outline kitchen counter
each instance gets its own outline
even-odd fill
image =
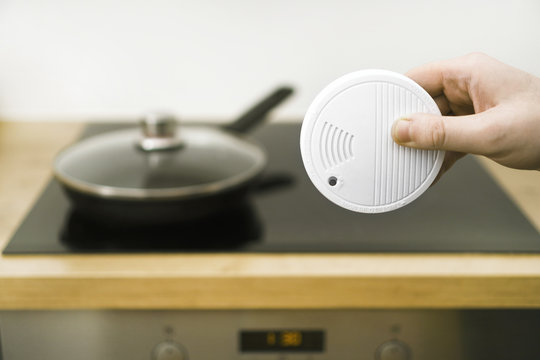
[[[540,255],[496,254],[305,254],[299,255],[247,254],[138,254],[134,255],[16,255],[0,256],[0,309],[172,309],[359,308],[540,308]],[[50,166],[56,152],[78,136],[84,125],[76,123],[18,123],[0,122],[0,248],[4,248],[16,228],[51,176]],[[510,170],[489,161],[481,161],[534,225],[540,232],[540,172]]]

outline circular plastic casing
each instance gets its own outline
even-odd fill
[[[414,149],[396,145],[391,136],[392,123],[399,118],[419,111],[441,115],[436,103],[424,89],[406,76],[391,71],[370,69],[350,73],[332,82],[318,94],[308,109],[302,125],[300,140],[301,153],[305,168],[315,187],[329,200],[342,207],[353,211],[367,213],[379,213],[394,210],[409,204],[421,195],[431,184],[439,172],[444,156],[444,151]]]

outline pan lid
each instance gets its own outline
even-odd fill
[[[245,183],[261,172],[266,163],[266,156],[260,146],[238,134],[215,127],[207,126],[178,126],[173,116],[158,114],[149,114],[144,118],[142,135],[139,129],[120,130],[92,137],[79,142],[67,148],[58,155],[54,164],[54,173],[57,179],[67,187],[77,191],[100,197],[138,200],[143,199],[173,199],[213,194]]]

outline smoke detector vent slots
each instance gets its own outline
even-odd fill
[[[328,122],[324,122],[320,144],[320,156],[325,169],[330,169],[354,158],[353,147],[354,135]]]

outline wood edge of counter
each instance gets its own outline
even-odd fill
[[[178,279],[217,278],[292,278],[300,276],[318,278],[354,277],[365,278],[395,277],[400,278],[431,277],[480,277],[484,278],[505,277],[527,277],[540,278],[540,254],[382,254],[373,254],[172,254],[69,256],[5,256],[0,263],[0,279],[26,279],[39,278],[71,281],[75,279],[91,278],[95,279],[160,278]]]
[[[373,309],[424,308],[540,308],[540,278],[522,277],[495,277],[491,278],[477,277],[430,277],[402,278],[390,277],[368,278],[281,277],[257,278],[209,278],[200,279],[141,278],[117,279],[97,279],[91,278],[67,280],[63,279],[0,279],[0,309],[38,310],[51,309],[282,309],[369,308]]]

